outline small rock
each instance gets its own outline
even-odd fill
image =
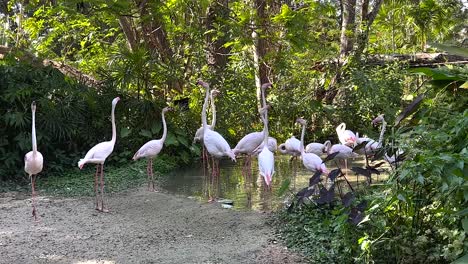
[[[225,203],[221,204],[221,207],[226,209],[230,209],[233,208],[233,205],[227,204],[223,204]]]

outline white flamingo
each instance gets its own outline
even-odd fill
[[[329,140],[328,140],[324,143],[316,143],[318,142],[309,143],[305,148],[305,152],[308,153],[313,153],[319,156],[326,154],[326,145]]]
[[[31,180],[32,196],[32,214],[37,222],[37,215],[35,203],[35,187],[36,175],[42,171],[43,165],[43,157],[41,153],[37,149],[36,133],[35,126],[35,117],[36,105],[34,100],[31,105],[32,115],[32,150],[25,155],[24,159],[25,165],[24,170],[29,176]]]
[[[111,118],[112,126],[112,139],[109,141],[102,142],[98,144],[93,147],[86,153],[85,157],[78,162],[78,166],[81,170],[85,164],[89,163],[96,164],[95,182],[94,186],[96,197],[96,210],[103,212],[108,212],[108,210],[104,204],[104,173],[103,169],[106,158],[112,153],[116,140],[115,108],[120,99],[121,98],[117,97],[113,99],[112,104]],[[99,188],[100,190],[100,196],[101,206],[99,206]],[[100,182],[98,182],[98,174],[100,174]]]
[[[244,170],[250,169],[251,165],[251,157],[255,154],[256,150],[261,151],[263,147],[262,148],[258,147],[263,143],[264,135],[264,131],[260,132],[253,132],[246,135],[241,139],[232,151],[236,156],[240,154],[244,154],[247,156],[245,162],[244,166]],[[266,104],[265,91],[267,89],[273,85],[270,83],[264,83],[261,87],[261,93],[263,105],[264,108]],[[272,139],[275,141],[277,140]],[[270,142],[270,140],[267,141]]]
[[[263,121],[264,125],[264,140],[263,142],[264,146],[258,156],[258,160],[259,172],[264,179],[266,186],[271,188],[271,184],[273,175],[275,173],[274,168],[274,154],[267,148],[268,142],[268,119],[267,110],[268,106],[264,106],[260,111],[260,115]]]
[[[336,127],[336,131],[338,135],[339,140],[341,143],[341,144],[349,146],[354,146],[356,142],[356,135],[350,130],[346,130],[346,124],[344,123],[342,123]]]
[[[210,94],[210,89],[208,83],[200,80],[197,83],[206,89],[205,99],[202,110],[203,139],[203,143],[208,151],[215,159],[213,159],[213,174],[215,177],[218,173],[219,159],[224,156],[229,156],[235,163],[236,159],[235,156],[226,140],[217,132],[212,130],[208,128],[206,116],[206,110],[208,102],[208,98]]]
[[[304,140],[305,130],[307,122],[303,118],[299,118],[295,121],[298,123],[302,126],[302,131],[301,135],[300,148],[301,156],[304,167],[308,170],[312,172],[314,172],[319,171],[323,173],[328,174],[328,171],[324,163],[323,163],[321,158],[317,155],[313,153],[309,153],[305,152],[304,147]]]
[[[165,113],[172,110],[171,106],[163,108],[161,116],[162,116],[163,128],[163,134],[161,138],[157,140],[153,140],[149,141],[142,146],[133,156],[133,160],[137,160],[140,158],[147,158],[147,166],[148,186],[149,191],[155,191],[154,183],[153,164],[153,159],[159,154],[163,147],[167,134],[167,127],[165,117]]]

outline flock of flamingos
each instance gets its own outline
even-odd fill
[[[202,141],[204,147],[203,154],[203,160],[208,159],[204,149],[212,156],[212,176],[217,177],[219,173],[219,159],[226,156],[236,162],[236,157],[242,154],[246,156],[244,167],[250,169],[252,156],[258,156],[259,173],[263,178],[267,187],[271,188],[271,183],[275,170],[274,152],[278,149],[276,139],[269,137],[268,122],[268,106],[265,97],[265,91],[273,84],[267,83],[261,85],[262,107],[259,111],[260,117],[264,125],[263,131],[250,133],[243,137],[232,150],[227,141],[219,133],[214,130],[216,119],[216,114],[214,102],[214,97],[220,92],[216,90],[210,90],[209,84],[200,80],[196,83],[206,90],[202,112],[202,126],[197,130],[194,141]],[[367,142],[363,152],[370,153],[381,147],[386,124],[383,114],[372,120],[373,124],[382,123],[380,136],[378,141],[358,135],[347,129],[345,124],[341,123],[336,129],[340,143],[332,145],[330,141],[323,143],[310,143],[304,149],[304,136],[307,123],[305,119],[299,118],[295,121],[302,126],[301,141],[292,136],[285,143],[278,146],[279,151],[284,154],[288,154],[297,157],[301,157],[304,167],[311,172],[320,172],[327,175],[328,171],[320,156],[324,154],[334,154],[335,159],[344,161],[346,167],[346,160],[357,156],[352,147],[363,142]],[[78,166],[81,170],[86,163],[96,164],[95,183],[94,181],[96,211],[109,212],[104,203],[104,164],[107,157],[112,153],[116,140],[115,107],[121,98],[115,97],[112,102],[111,120],[112,126],[112,137],[110,141],[101,142],[90,149],[86,154],[84,158],[79,160]],[[35,185],[36,175],[42,171],[43,165],[43,156],[37,149],[35,125],[35,117],[36,105],[34,101],[31,105],[32,115],[32,150],[25,155],[25,170],[31,179],[33,216],[37,220],[35,200]],[[147,172],[149,189],[154,191],[153,159],[161,152],[167,133],[167,127],[165,119],[165,113],[173,109],[166,106],[162,111],[163,133],[161,139],[151,140],[145,144],[134,154],[133,159],[147,158]],[[207,125],[207,109],[210,98],[213,116],[211,125]]]

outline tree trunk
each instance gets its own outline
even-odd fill
[[[364,7],[363,10],[362,24],[359,28],[362,30],[359,30],[357,38],[357,45],[355,55],[357,59],[360,59],[361,55],[366,47],[371,26],[373,23],[378,13],[383,2],[383,0],[376,0],[374,1],[373,2],[372,9],[370,12],[366,10],[367,11],[364,15]]]
[[[210,68],[214,73],[213,76],[217,76],[221,75],[224,71],[228,62],[230,48],[224,47],[224,46],[228,41],[227,37],[223,37],[219,36],[219,30],[218,26],[222,25],[225,21],[229,19],[229,11],[230,11],[228,6],[229,2],[228,0],[221,0],[219,1],[215,1],[209,6],[206,22],[206,31],[209,32],[206,36],[206,42],[207,50],[206,55],[207,63]],[[209,82],[216,85],[219,78],[214,78]]]
[[[356,0],[342,0],[342,7],[341,18],[342,16],[340,43],[340,56],[343,57],[349,54],[353,47],[354,42],[353,41],[355,30],[355,18]]]
[[[266,0],[255,0],[254,8],[257,12],[257,21],[254,20],[253,23],[254,28],[252,32],[252,37],[254,44],[253,49],[253,53],[255,73],[255,80],[256,86],[257,100],[259,108],[261,108],[261,84],[269,82],[268,77],[268,71],[267,66],[264,61],[265,56],[267,51],[267,43],[265,37],[261,35],[259,35],[256,28],[258,28],[260,32],[266,32],[266,26],[268,17],[266,13]]]
[[[119,23],[122,30],[126,38],[128,47],[131,51],[135,51],[139,45],[140,39],[139,33],[136,29],[133,19],[128,17],[123,16],[119,16]]]
[[[151,52],[152,56],[159,55],[159,59],[170,68],[174,67],[175,64],[173,60],[174,54],[167,36],[164,24],[158,14],[153,14],[152,10],[158,7],[150,6],[147,0],[135,0],[135,4],[139,10],[140,16],[140,24],[142,33],[142,37]],[[167,81],[168,90],[173,90],[183,93],[183,77],[172,76],[172,78],[168,78]],[[151,3],[156,5],[159,3]]]

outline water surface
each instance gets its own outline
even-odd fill
[[[283,206],[291,196],[291,194],[307,186],[312,173],[303,168],[301,159],[295,160],[291,160],[290,156],[282,155],[275,155],[275,172],[272,182],[272,190],[265,189],[263,179],[258,172],[258,166],[256,157],[252,159],[252,173],[250,178],[243,170],[244,160],[241,158],[235,163],[229,160],[221,160],[220,165],[220,174],[219,178],[215,178],[211,177],[210,170],[204,169],[202,163],[198,163],[192,166],[174,171],[161,183],[162,187],[170,192],[196,198],[202,201],[207,201],[211,199],[218,199],[222,198],[234,201],[234,208],[246,210],[271,211]],[[348,170],[348,179],[353,186],[364,186],[365,177],[361,176],[357,178],[353,172]],[[354,160],[348,160],[348,168],[355,166],[363,166],[365,160],[361,157]],[[278,191],[287,180],[290,181],[289,188],[283,195],[279,196]],[[336,168],[336,162],[332,161],[327,164],[329,170]],[[344,188],[349,188],[343,181]]]

